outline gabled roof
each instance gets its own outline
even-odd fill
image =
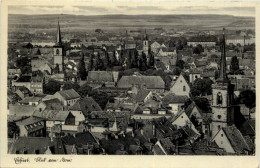
[[[96,111],[100,111],[102,110],[98,103],[91,97],[84,97],[84,98],[77,100],[73,106],[69,107],[69,110],[76,111],[82,111],[82,113],[86,116],[87,116],[89,112]]]
[[[199,113],[202,113],[202,110],[198,107],[194,101],[192,101],[192,102],[185,110],[185,111],[187,115],[187,116],[191,116],[190,115],[192,111],[195,107],[198,109]]]
[[[16,154],[17,150],[20,154],[23,154],[26,150],[27,154],[36,154],[37,150],[39,153],[40,154],[44,154],[47,150],[49,146],[50,149],[52,154],[65,154],[64,149],[62,143],[59,139],[54,138],[52,142],[51,139],[46,137],[18,137],[18,139],[14,141],[10,148],[9,149],[8,153],[12,154]]]
[[[118,87],[121,88],[129,88],[133,86],[134,85],[142,85],[148,88],[149,89],[163,89],[165,88],[165,84],[163,80],[160,76],[123,76],[118,82]]]
[[[230,126],[228,127],[223,127],[222,129],[229,141],[232,147],[236,153],[244,153],[244,150],[250,151],[250,149],[244,138],[239,130],[234,126]]]
[[[175,95],[174,93],[170,93],[168,94],[162,98],[162,101],[164,105],[170,104],[181,103],[185,103],[188,99],[189,98],[185,95]]]
[[[28,105],[24,105],[10,104],[9,107],[9,113],[10,115],[25,116],[31,116],[33,113],[35,109],[35,106]]]
[[[148,95],[150,92],[149,90],[143,89],[139,89],[137,95],[136,94],[135,99],[137,102],[141,102],[144,101],[144,100]]]
[[[114,80],[114,75],[117,75],[118,77],[118,72],[102,71],[89,71],[88,75],[87,82],[92,83],[90,82],[97,83],[113,82],[117,82],[115,81]]]
[[[57,93],[61,95],[65,100],[68,100],[80,98],[80,96],[74,89],[70,89],[68,90],[58,91]]]
[[[65,120],[69,114],[71,112],[67,111],[51,110],[38,111],[36,110],[33,114],[34,117],[37,117],[42,118],[47,120],[56,121],[65,121]]]

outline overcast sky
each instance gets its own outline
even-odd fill
[[[112,5],[108,6],[103,5],[103,6],[99,4],[94,6],[72,6],[68,5],[62,6],[8,6],[8,14],[64,14],[87,15],[96,15],[119,14],[123,14],[127,15],[136,14],[136,15],[141,14],[221,14],[239,16],[255,16],[255,7],[240,7],[242,6],[234,7],[217,7],[209,6],[211,7],[205,6],[180,6],[178,7],[173,5],[165,6],[156,5],[148,6],[142,6]]]

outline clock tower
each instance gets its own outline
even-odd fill
[[[234,85],[231,84],[227,76],[226,69],[226,64],[225,37],[225,33],[223,28],[223,36],[222,49],[221,60],[218,79],[217,79],[215,84],[212,85],[212,97],[213,95],[212,104],[212,114],[211,133],[211,137],[214,137],[219,130],[223,127],[234,124],[234,116],[232,104],[233,103],[233,99]]]

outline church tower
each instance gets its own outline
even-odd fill
[[[64,66],[64,51],[61,39],[61,35],[59,21],[58,21],[56,41],[55,45],[53,47],[54,64],[54,69],[58,64],[59,68],[59,72],[63,72]]]
[[[212,114],[211,133],[211,137],[214,137],[219,130],[223,127],[225,127],[233,124],[234,116],[232,105],[233,99],[234,85],[231,84],[227,76],[226,69],[226,64],[225,37],[225,33],[223,28],[223,36],[222,49],[221,60],[218,79],[217,79],[215,84],[212,85],[212,97],[213,95],[212,104]]]
[[[143,41],[143,51],[146,55],[147,58],[148,56],[148,52],[149,48],[148,37],[146,33],[146,29],[145,32],[145,33]]]

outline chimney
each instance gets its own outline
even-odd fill
[[[60,91],[64,91],[63,90],[64,85],[61,85],[60,87]]]

